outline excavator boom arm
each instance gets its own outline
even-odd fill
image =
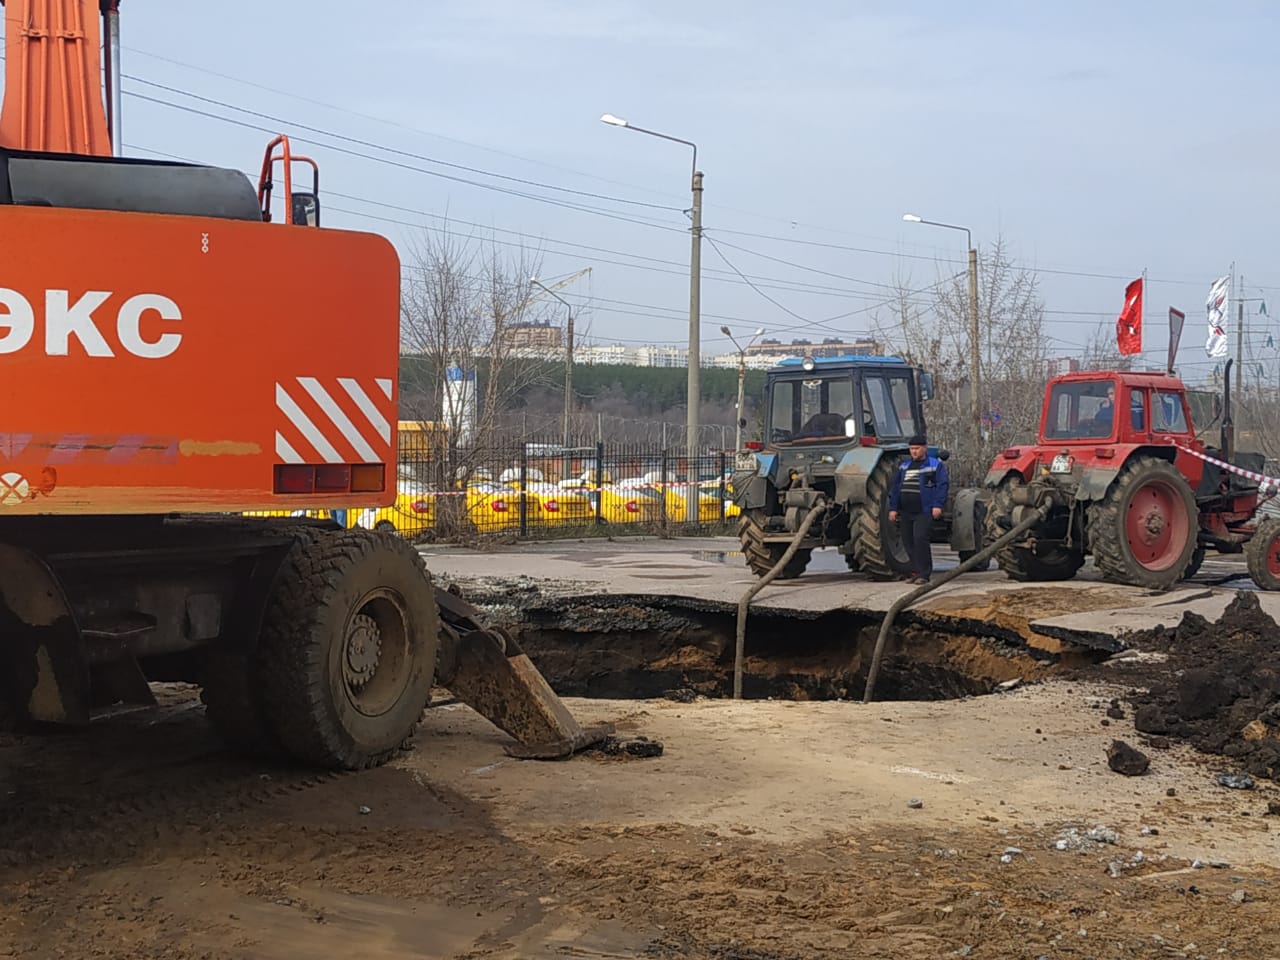
[[[114,23],[119,0],[0,0],[6,9],[4,106],[0,109],[0,146],[20,150],[110,157],[112,147],[103,95],[101,49],[102,33],[100,15]]]

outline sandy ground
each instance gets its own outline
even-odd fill
[[[1228,791],[1213,780],[1230,762],[1177,747],[1153,751],[1150,773],[1131,779],[1109,772],[1103,751],[1115,735],[1141,745],[1129,719],[1108,718],[1105,709],[1125,690],[1099,679],[1053,681],[983,698],[935,703],[570,701],[577,715],[662,740],[667,752],[656,760],[617,760],[587,755],[560,763],[516,762],[502,753],[503,736],[462,705],[429,710],[414,751],[366,775],[329,776],[241,762],[218,751],[188,690],[172,691],[161,710],[100,720],[89,734],[41,739],[0,738],[0,956],[181,958],[408,957],[680,957],[757,960],[833,957],[1270,957],[1280,943],[1280,841],[1266,810],[1280,795],[1268,782],[1251,791]],[[1116,843],[1081,840],[1078,833],[1098,824],[1114,829]]]

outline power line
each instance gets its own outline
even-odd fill
[[[495,233],[509,234],[526,240],[573,248],[591,253],[626,257],[659,265],[655,267],[640,263],[630,263],[598,256],[584,257],[603,263],[635,269],[645,269],[682,276],[687,272],[679,262],[547,237],[537,237],[518,231],[443,216],[403,206],[327,189],[327,195],[406,213]],[[865,297],[858,291],[768,277],[750,277],[737,273],[749,285],[824,296]],[[447,231],[392,217],[386,217],[327,204],[326,209],[351,216],[442,233]],[[179,155],[128,142],[127,148],[182,162],[196,162]],[[709,279],[724,282],[732,282],[727,271],[708,269]],[[503,246],[524,246],[524,244],[494,240]],[[582,256],[576,253],[569,254],[560,255]]]
[[[707,240],[720,258],[755,292],[764,299],[789,315],[808,324],[808,319],[790,309],[766,293],[748,279],[723,253],[714,238],[707,236]]]
[[[504,157],[616,186],[622,186],[653,194],[667,196],[665,192],[641,185],[611,179],[587,172],[576,170],[500,149],[412,126],[408,124],[352,109],[304,95],[221,72],[174,58],[131,47],[125,46],[125,50],[157,60],[327,109],[385,125],[419,135],[441,140]]]
[[[653,221],[624,216],[615,212],[490,184],[484,184],[461,177],[432,170],[384,157],[379,157],[338,145],[301,137],[293,138],[300,143],[311,143],[331,151],[446,180],[567,209],[596,215],[623,222],[679,233],[688,232],[683,228],[668,226]],[[132,91],[126,90],[124,94],[134,99],[148,102],[274,136],[278,130]]]
[[[129,80],[208,104],[348,143],[394,155],[503,180],[588,198],[667,211],[682,212],[682,208],[596,193],[498,173],[384,145],[243,107],[129,74],[122,74]],[[715,232],[834,250],[897,258],[959,264],[960,260],[817,241],[724,228],[714,228]],[[405,165],[407,169],[470,185],[544,202],[556,203],[549,198],[528,194],[416,167]],[[1132,279],[1128,275],[1036,266],[1033,272],[1053,275],[1118,281]],[[671,230],[684,230],[653,222],[630,220],[596,208],[568,206],[568,208],[606,215],[629,222]],[[742,251],[789,266],[820,273],[824,271],[737,246]],[[1148,283],[1201,286],[1202,280],[1149,277]],[[134,93],[138,97],[178,109],[193,110],[171,102]],[[851,282],[883,286],[874,282],[828,274]],[[380,162],[391,161],[346,150],[352,155]],[[234,123],[234,119],[207,114],[216,119]],[[337,150],[332,144],[319,144]]]
[[[682,208],[596,193],[499,173],[396,148],[302,123],[288,120],[260,111],[251,109],[129,74],[121,74],[128,80],[207,104],[283,125],[291,129],[298,129],[362,147],[379,150],[393,155],[515,183],[605,201],[668,211],[682,212]]]

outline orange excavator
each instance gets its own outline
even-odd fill
[[[416,549],[392,536],[317,522],[242,518],[240,513],[390,505],[395,493],[400,262],[390,242],[376,235],[320,227],[319,168],[281,136],[268,145],[256,185],[237,170],[121,157],[119,0],[6,0],[5,94],[0,115],[0,634],[0,703],[18,723],[85,723],[99,707],[153,702],[152,681],[198,682],[212,724],[235,747],[335,768],[358,768],[384,761],[412,734],[436,681],[513,735],[523,755],[561,756],[601,738],[605,731],[579,728],[514,642],[459,598],[434,588]],[[277,175],[281,178],[281,222],[271,222]]]

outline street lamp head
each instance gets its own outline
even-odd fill
[[[720,332],[725,335],[732,338],[732,333],[730,329],[727,325],[722,325],[720,328]]]
[[[607,124],[622,127],[628,127],[628,121],[611,114],[607,113],[600,117],[601,121]]]
[[[918,216],[913,214],[908,213],[903,215],[902,220],[908,222],[921,222],[922,218]]]
[[[762,335],[765,332],[763,328],[759,328],[754,332],[753,337],[757,337]]]

